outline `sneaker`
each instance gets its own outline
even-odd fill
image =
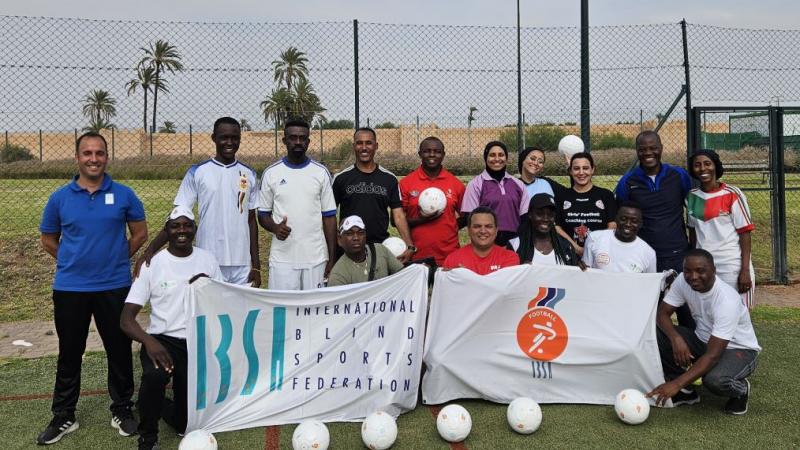
[[[79,429],[79,423],[72,417],[56,415],[55,414],[46,429],[38,435],[36,441],[38,445],[49,445],[57,442],[67,434]]]
[[[725,412],[729,414],[738,415],[743,415],[747,412],[748,408],[748,404],[750,389],[750,384],[749,380],[745,379],[746,387],[746,391],[741,397],[735,398],[730,398],[726,404],[724,408]]]
[[[112,415],[111,426],[117,430],[121,436],[131,436],[137,434],[138,422],[135,420],[131,411],[127,409]]]
[[[144,442],[140,437],[140,439],[138,443],[138,450],[160,450],[160,446],[158,442],[159,441],[148,443]]]
[[[698,392],[694,390],[690,389],[682,388],[676,395],[672,397],[672,402],[675,407],[683,405],[691,405],[696,404],[700,402],[700,396]]]

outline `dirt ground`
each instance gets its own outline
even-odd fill
[[[800,308],[800,284],[792,284],[788,285],[774,285],[756,286],[755,295],[756,305],[767,305],[781,307],[789,307]]]

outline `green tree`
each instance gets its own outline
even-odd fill
[[[386,121],[375,126],[374,128],[377,129],[395,129],[399,127],[394,123],[390,121]]]
[[[87,132],[91,131],[97,133],[105,129],[110,129],[115,127],[115,125],[107,120],[102,118],[96,119],[98,118],[91,118],[89,125],[83,128],[82,131]]]
[[[146,66],[148,67],[138,66],[137,71],[136,78],[129,81],[125,86],[128,96],[133,95],[137,89],[141,88],[143,92],[144,105],[143,106],[143,129],[147,133],[148,111],[148,93],[152,93],[154,88],[162,92],[168,93],[167,81],[161,77],[156,84],[155,73],[155,67]]]
[[[97,89],[92,91],[83,98],[82,113],[94,123],[100,123],[108,120],[116,115],[116,101],[108,91]]]
[[[281,127],[288,116],[288,112],[291,108],[294,101],[292,93],[285,88],[282,87],[272,90],[269,96],[263,101],[260,104],[266,122],[272,121],[276,127]]]
[[[160,127],[158,131],[159,133],[172,134],[176,133],[176,126],[174,122],[169,121],[165,121],[162,127]]]
[[[289,115],[300,117],[309,123],[313,121],[314,117],[319,117],[324,120],[325,118],[321,113],[326,110],[321,106],[321,102],[312,85],[304,78],[299,80],[295,87],[293,94],[293,100],[292,109]]]
[[[325,129],[354,129],[355,127],[353,120],[343,119],[336,119],[328,121],[323,119],[323,125]]]
[[[241,131],[252,131],[252,127],[246,119],[242,118],[239,120],[240,124]]]
[[[280,54],[280,59],[273,61],[272,63],[274,74],[274,81],[279,85],[285,83],[287,90],[291,92],[294,82],[306,80],[308,75],[308,71],[306,64],[308,61],[304,52],[299,51],[296,47],[290,47]]]
[[[150,43],[149,48],[140,48],[145,52],[145,56],[139,62],[138,67],[152,67],[154,70],[154,80],[152,86],[160,86],[162,82],[161,76],[163,71],[168,71],[172,73],[183,70],[182,58],[176,47],[163,40],[158,40],[154,43]],[[154,89],[153,103],[152,130],[156,130],[158,94],[159,89]]]

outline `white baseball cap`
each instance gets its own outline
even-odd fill
[[[356,215],[352,215],[345,218],[342,222],[339,229],[340,234],[349,230],[354,227],[358,227],[365,231],[365,225],[363,221],[360,217]]]
[[[191,209],[184,206],[175,206],[169,215],[168,220],[173,220],[183,216],[193,221],[196,219]]]

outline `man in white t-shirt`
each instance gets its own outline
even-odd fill
[[[217,280],[223,280],[215,257],[209,252],[191,245],[197,229],[190,209],[180,206],[173,209],[164,227],[168,242],[167,250],[160,252],[153,257],[149,266],[142,267],[139,277],[135,279],[126,299],[120,321],[120,327],[130,338],[143,344],[140,356],[142,375],[138,405],[140,420],[138,428],[139,438],[139,449],[152,449],[158,444],[158,421],[162,416],[162,408],[167,405],[163,419],[179,433],[184,433],[187,419],[187,370],[186,317],[184,306],[184,295],[192,278],[202,274]],[[145,332],[136,321],[136,315],[149,301],[151,305],[150,324]],[[165,401],[165,388],[172,379],[173,401]]]
[[[640,206],[633,202],[627,201],[619,204],[615,220],[617,225],[615,229],[593,231],[587,235],[584,248],[583,261],[588,267],[611,272],[638,273],[656,273],[656,253],[646,242],[637,236],[642,223],[642,214]]]
[[[185,175],[174,200],[174,206],[183,206],[191,210],[197,203],[199,218],[196,246],[212,253],[218,261],[224,281],[235,284],[250,284],[254,287],[260,287],[261,281],[258,242],[258,231],[255,212],[257,195],[256,171],[236,159],[241,139],[241,126],[234,118],[224,117],[216,120],[211,137],[216,147],[216,156],[206,161],[192,166]],[[135,276],[144,260],[148,265],[152,257],[168,240],[163,230],[150,244],[136,264]]]
[[[333,265],[336,242],[336,206],[333,194],[331,175],[325,167],[305,155],[310,142],[310,130],[308,124],[301,120],[290,120],[285,124],[283,142],[287,150],[287,156],[265,169],[262,176],[257,205],[259,211],[258,220],[263,227],[274,235],[270,246],[268,288],[282,290],[306,290],[322,287]]]
[[[693,249],[688,252],[685,258],[682,276],[676,280],[659,306],[657,314],[658,344],[666,382],[657,387],[647,395],[655,398],[659,406],[671,398],[674,405],[693,404],[700,401],[699,394],[691,388],[693,382],[702,376],[702,385],[715,394],[729,398],[724,410],[729,414],[739,415],[746,414],[750,392],[750,383],[747,378],[755,369],[760,348],[751,323],[749,312],[737,291],[717,277],[712,256],[707,250]],[[696,323],[695,330],[673,325],[670,316],[676,309],[686,303]]]

